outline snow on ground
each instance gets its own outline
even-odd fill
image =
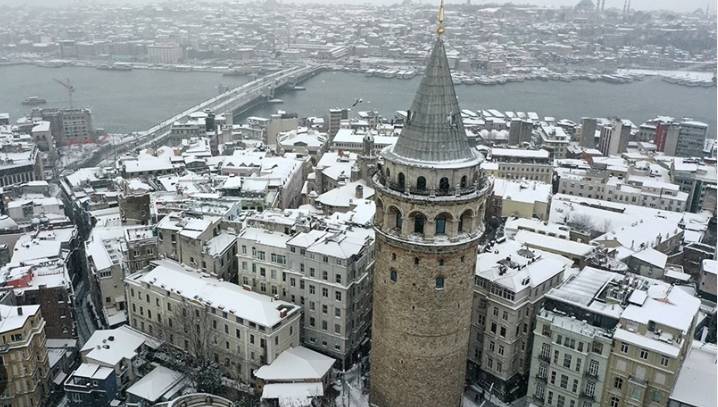
[[[637,69],[619,69],[616,73],[623,74],[628,74],[651,75],[673,79],[680,79],[694,81],[711,81],[713,76],[713,72],[691,71],[669,70],[659,70]]]

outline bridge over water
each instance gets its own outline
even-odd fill
[[[110,155],[120,155],[135,149],[141,149],[161,144],[169,135],[173,123],[186,120],[192,113],[199,112],[209,109],[217,115],[222,114],[231,114],[260,100],[274,97],[275,91],[284,87],[293,86],[322,71],[324,67],[319,65],[293,67],[279,71],[251,81],[198,104],[159,123],[134,137],[129,136],[117,143],[107,143],[96,150],[88,157],[65,166],[65,170],[73,170],[84,167],[94,166]]]

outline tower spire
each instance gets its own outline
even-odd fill
[[[445,30],[444,25],[444,0],[441,0],[440,5],[440,7],[437,16],[438,24],[436,32],[439,37],[443,35]]]

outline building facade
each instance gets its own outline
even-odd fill
[[[270,363],[283,351],[299,344],[301,307],[222,281],[202,272],[168,260],[158,260],[153,269],[140,271],[125,278],[130,325],[144,333],[162,340],[168,344],[201,360],[211,360],[230,378],[246,383],[253,382],[253,371],[263,365]]]
[[[15,407],[40,407],[45,405],[49,391],[49,370],[48,353],[46,348],[45,323],[40,311],[40,307],[36,305],[14,307],[0,304],[0,317],[2,321],[0,332],[4,344],[0,351],[0,358],[2,358],[3,382],[3,390],[0,395],[0,399],[3,405]]]

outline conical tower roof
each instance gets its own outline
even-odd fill
[[[434,44],[424,75],[407,116],[407,121],[394,147],[387,153],[386,158],[415,164],[430,163],[438,164],[451,162],[456,163],[478,160],[478,155],[469,145],[463,125],[459,106],[452,80],[443,40],[440,34]]]

